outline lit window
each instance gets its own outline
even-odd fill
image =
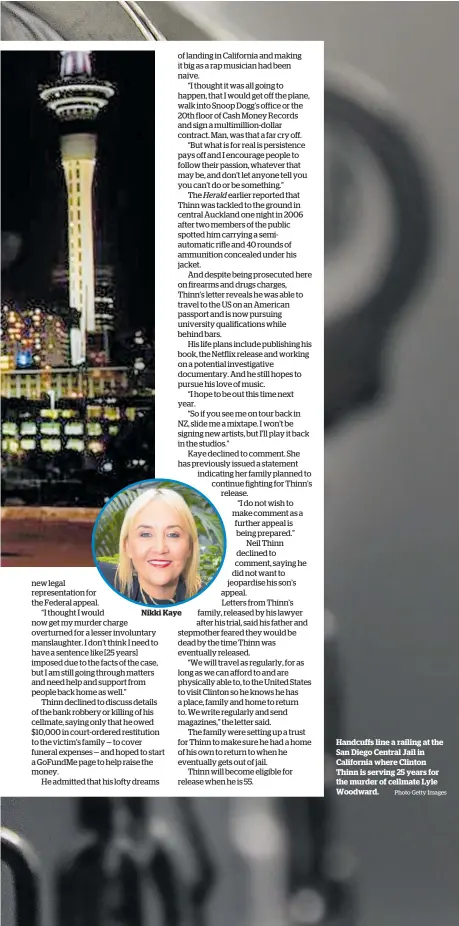
[[[66,449],[80,452],[84,452],[84,441],[76,438],[70,438],[66,444]]]
[[[5,448],[7,452],[13,453],[17,453],[19,449],[19,443],[15,440],[10,438],[5,440]]]
[[[41,425],[41,435],[59,435],[61,431],[61,424],[58,420],[57,422],[43,422]]]
[[[119,408],[111,406],[106,406],[104,409],[104,418],[111,421],[116,421],[120,419],[120,412]]]
[[[21,425],[21,435],[35,435],[37,432],[37,426],[35,422],[23,422]]]
[[[88,444],[88,448],[89,452],[96,454],[101,454],[103,451],[103,443],[99,441],[90,441]]]
[[[40,441],[40,449],[45,452],[60,452],[62,445],[60,439],[45,438]]]
[[[17,434],[18,428],[16,422],[3,422],[2,427],[2,434],[6,436],[12,436]]]
[[[84,431],[84,426],[82,421],[76,421],[74,422],[70,422],[65,425],[64,430],[66,435],[83,435]]]

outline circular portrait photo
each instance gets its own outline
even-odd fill
[[[188,485],[177,481],[150,480],[128,486],[108,501],[100,513],[94,525],[92,547],[95,564],[105,581],[121,596],[143,606],[160,607],[181,604],[200,594],[213,582],[223,563],[226,545],[225,530],[220,516],[207,497]]]

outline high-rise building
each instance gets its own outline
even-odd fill
[[[95,295],[95,328],[96,332],[109,336],[114,332],[115,326],[115,301],[114,278],[113,266],[101,266],[96,268]]]
[[[68,331],[62,319],[48,313],[40,306],[22,309],[13,306],[3,305],[1,315],[2,322],[1,353],[1,367],[3,371],[38,369],[47,369],[68,366],[69,358],[69,342]]]
[[[8,357],[8,368],[13,369],[21,369],[35,367],[39,367],[41,362],[42,332],[42,312],[39,307],[30,311],[21,311],[14,306],[4,305],[2,309],[2,333],[1,352],[3,357]]]
[[[86,360],[86,334],[96,331],[93,213],[93,179],[96,162],[97,136],[94,123],[101,111],[107,106],[115,91],[113,83],[93,77],[90,53],[81,51],[61,52],[60,77],[40,87],[40,97],[47,107],[64,125],[60,143],[62,164],[66,180],[68,209],[69,304],[71,309],[76,310],[79,326],[71,329],[71,365],[79,365]]]
[[[104,365],[111,361],[111,341],[115,331],[116,317],[114,271],[110,264],[95,265],[95,292],[94,296],[95,314],[95,334],[101,336],[100,340],[105,357]],[[67,268],[62,265],[57,265],[54,269],[52,275],[53,290],[60,306],[64,307],[68,299],[69,281],[69,274]],[[90,342],[98,339],[90,338]]]
[[[44,314],[42,322],[42,335],[41,366],[47,369],[60,367],[67,367],[69,364],[69,337],[67,328],[59,317],[54,315]]]

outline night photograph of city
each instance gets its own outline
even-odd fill
[[[146,52],[69,52],[3,52],[2,57],[2,326],[1,347],[3,560],[8,565],[48,565],[46,546],[49,541],[49,565],[91,565],[90,534],[97,510],[120,488],[154,474],[154,56]],[[66,540],[56,548],[57,524]]]

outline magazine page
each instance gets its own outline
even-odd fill
[[[83,522],[92,528],[92,566],[76,566],[70,558],[53,563],[51,550],[37,549],[31,565],[4,569],[4,592],[23,616],[20,629],[10,623],[4,650],[3,692],[17,704],[5,721],[5,734],[15,745],[18,765],[4,770],[3,794],[88,793],[118,794],[120,788],[169,796],[192,793],[203,784],[217,794],[233,794],[244,786],[259,794],[323,796],[323,48],[321,43],[235,46],[162,42],[138,52],[123,46],[98,49],[79,43],[65,50],[4,50],[5,73],[27,69],[27,92],[34,82],[34,96],[18,103],[34,107],[39,154],[55,161],[42,180],[60,186],[67,214],[56,234],[67,234],[67,261],[50,271],[60,299],[69,298],[68,323],[57,305],[52,316],[44,299],[21,312],[15,303],[5,307],[5,382],[10,413],[7,430],[12,474],[43,464],[49,472],[39,476],[40,506],[32,515],[47,520],[50,543],[56,544],[83,505]],[[150,225],[150,249],[125,251],[120,196],[126,197],[126,232],[134,238]],[[99,265],[96,254],[116,250],[113,266]],[[59,495],[69,504],[75,491],[81,495],[78,509],[63,507]],[[11,505],[10,517],[28,517],[24,507]],[[50,470],[54,505],[45,505]],[[15,645],[22,655],[15,663],[8,656]]]
[[[156,921],[175,926],[262,926],[452,923],[457,920],[457,801],[453,778],[457,688],[452,620],[457,598],[451,404],[456,373],[454,297],[456,212],[449,191],[458,154],[449,132],[455,96],[450,78],[459,25],[454,4],[33,2],[2,4],[2,648],[2,912],[6,926],[145,926]]]

